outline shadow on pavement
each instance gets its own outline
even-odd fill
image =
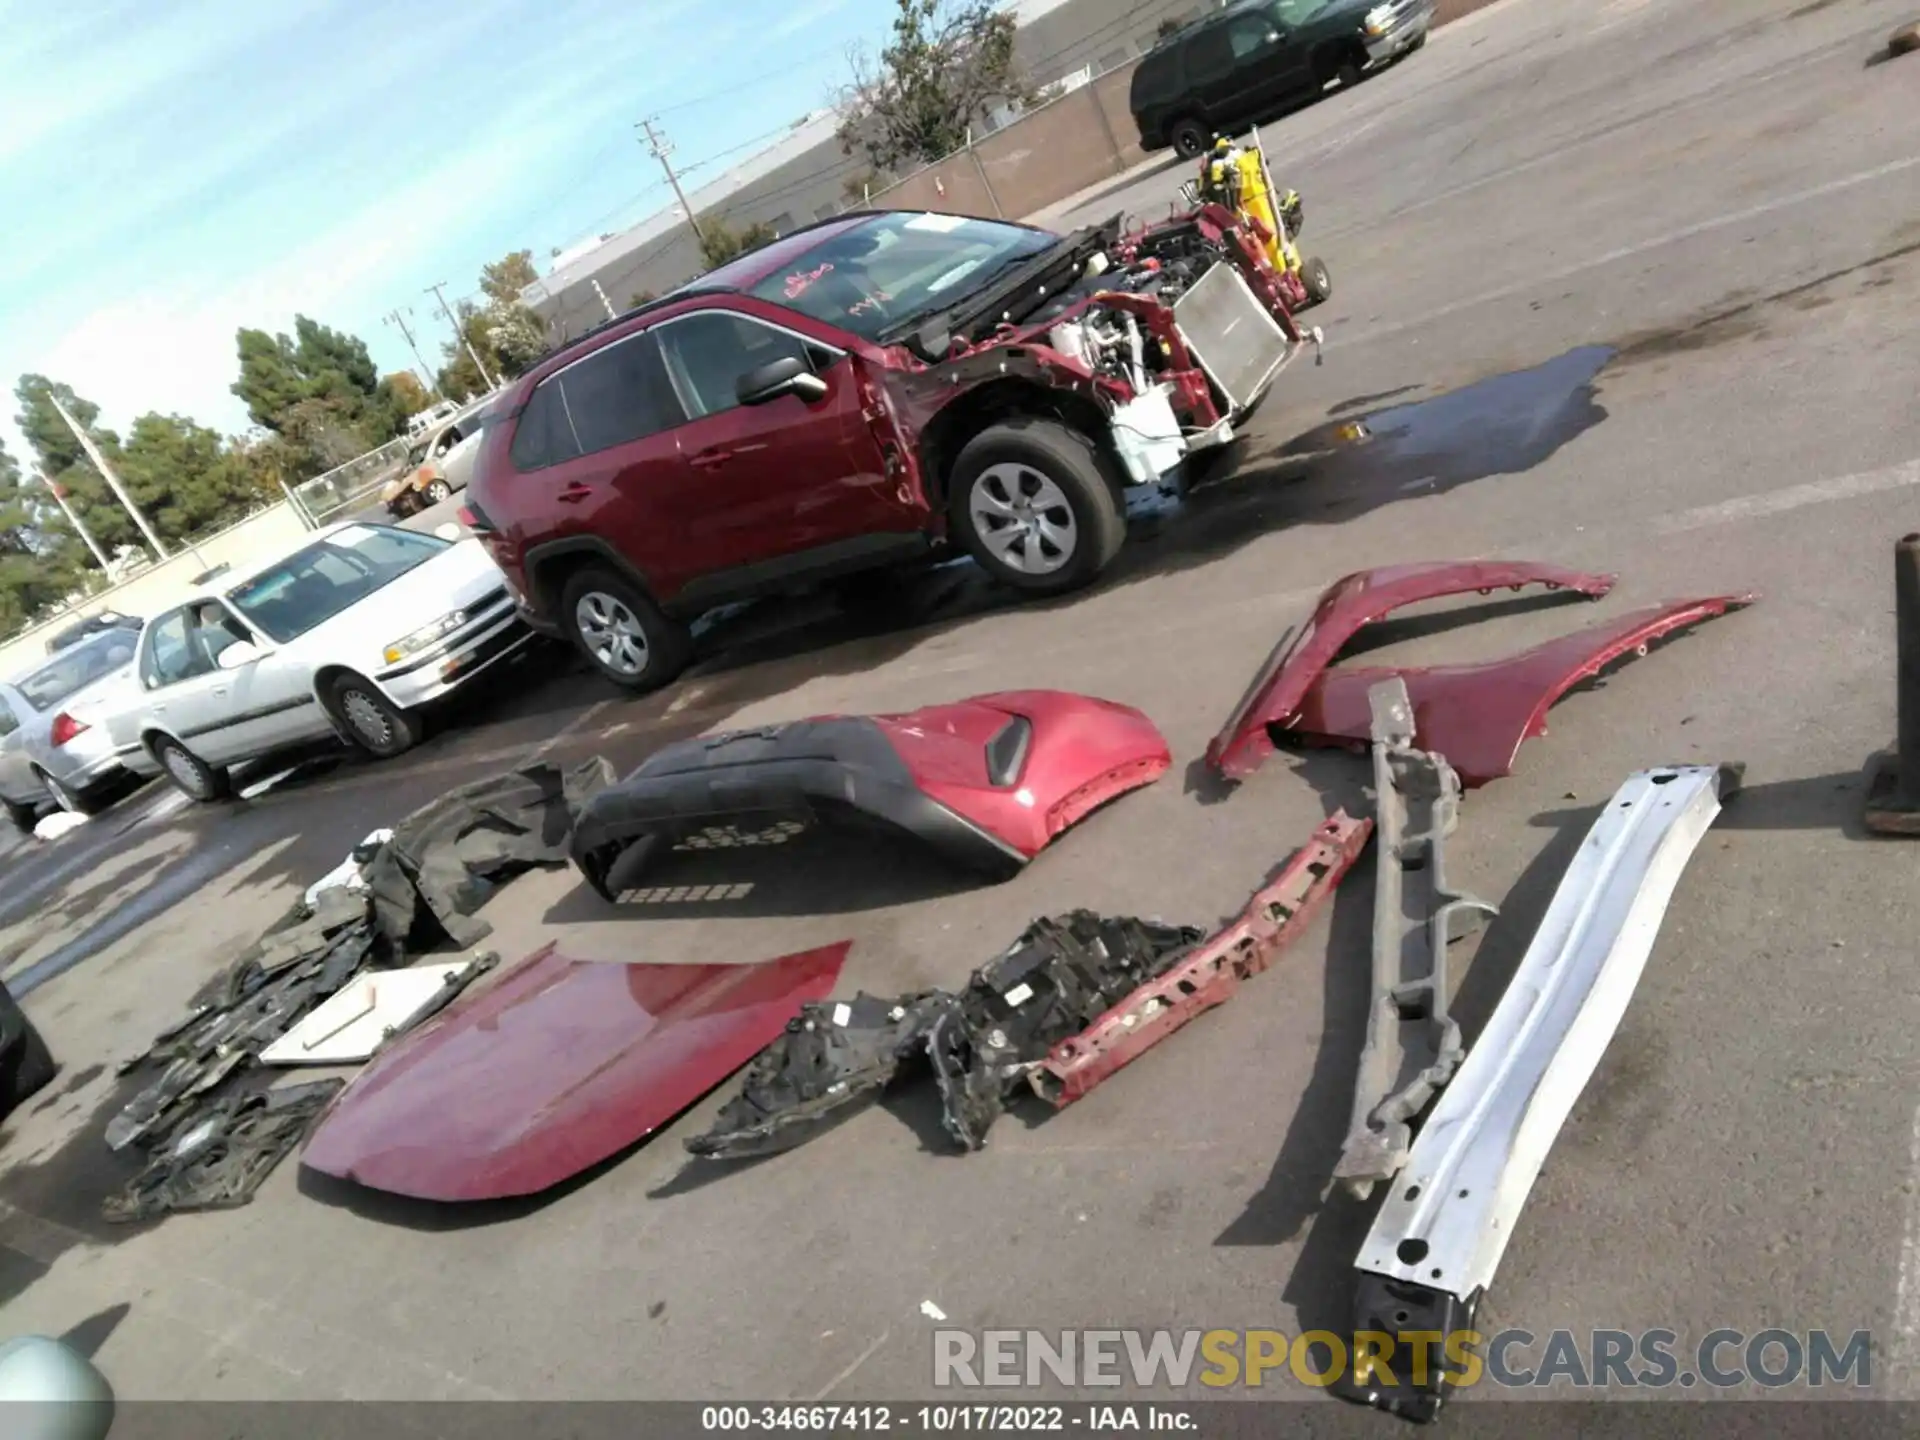
[[[1711,827],[1712,831],[1742,831],[1830,830],[1850,840],[1863,841],[1877,839],[1864,825],[1862,810],[1867,783],[1864,769],[1779,781],[1755,782],[1750,777],[1726,803]],[[1530,818],[1529,825],[1558,827],[1579,820],[1588,825],[1598,812],[1590,807],[1543,811]],[[1876,757],[1869,757],[1867,768],[1872,766]]]
[[[121,1302],[81,1321],[58,1337],[66,1345],[88,1359],[95,1357],[101,1347],[132,1309],[129,1303]]]

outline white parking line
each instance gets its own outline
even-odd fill
[[[1915,1110],[1905,1187],[1906,1211],[1898,1268],[1889,1392],[1895,1398],[1920,1398],[1920,1377],[1914,1373],[1920,1366],[1920,1109]]]
[[[1789,512],[1809,506],[1920,485],[1920,459],[1878,470],[1822,480],[1655,517],[1648,527],[1659,534],[1675,534]]]
[[[1593,270],[1839,193],[1920,166],[1920,155],[1911,155],[1755,205],[1706,219],[1632,245],[1615,248],[1592,258],[1439,307],[1411,319],[1340,338],[1343,347],[1390,338],[1491,303],[1521,295]]]

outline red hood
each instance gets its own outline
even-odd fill
[[[615,1154],[660,1127],[770,1044],[805,1003],[830,993],[851,945],[845,942],[784,958],[750,965],[664,965],[575,962],[546,946],[489,988],[456,1005],[373,1060],[333,1103],[301,1157],[305,1166],[371,1187],[431,1200],[467,1201],[536,1194]]]

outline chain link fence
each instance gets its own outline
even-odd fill
[[[397,474],[404,464],[410,447],[418,437],[402,436],[292,488],[293,497],[312,525],[324,525],[363,505]]]

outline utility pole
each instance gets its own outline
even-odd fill
[[[160,560],[169,559],[169,552],[144,516],[134,503],[92,439],[76,421],[50,388],[45,394],[87,456],[132,518]],[[187,548],[200,560],[198,554],[189,543]]]
[[[666,137],[656,130],[654,120],[650,118],[637,123],[636,128],[644,130],[653,156],[659,160],[669,182],[704,254],[706,241],[696,216],[683,191],[678,177],[669,160],[673,147]]]
[[[490,392],[498,388],[499,382],[490,374],[481,358],[469,341],[464,330],[445,300],[443,292],[446,282],[438,282],[424,292],[434,294],[460,343],[474,363],[484,383]]]
[[[618,313],[598,281],[595,277],[590,282],[605,310],[608,320],[618,319]]]
[[[437,397],[438,393],[434,378],[434,371],[429,368],[404,315],[412,313],[396,308],[384,318],[399,329],[420,366],[420,377],[431,398]]]
[[[102,571],[111,579],[112,573],[110,560],[102,548],[69,504],[62,489],[43,473],[39,473],[39,478],[52,495],[67,520],[78,533],[94,556]]]

